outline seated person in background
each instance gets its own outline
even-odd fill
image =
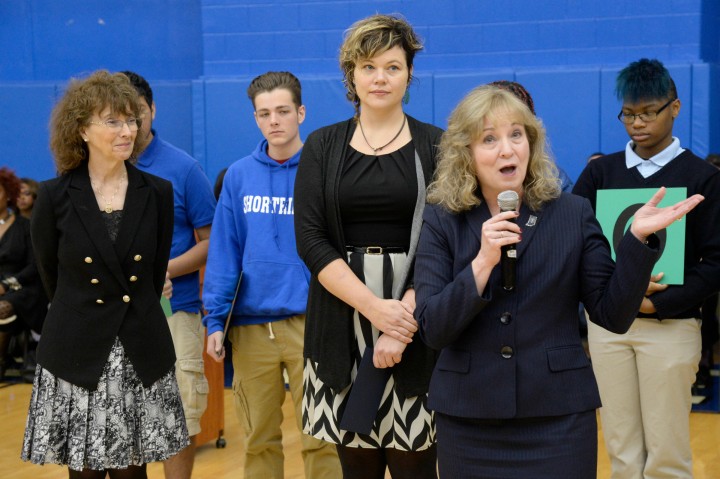
[[[17,207],[21,215],[27,218],[30,218],[36,197],[37,197],[38,186],[38,182],[29,178],[20,178],[21,186],[17,201]]]
[[[11,338],[30,329],[39,332],[41,328],[46,304],[35,262],[30,235],[30,221],[17,213],[17,200],[21,187],[21,182],[9,168],[3,167],[0,170],[0,381],[4,377],[6,369],[12,365],[8,353]]]

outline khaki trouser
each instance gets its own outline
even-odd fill
[[[284,479],[281,423],[283,418],[281,410],[286,394],[283,370],[287,372],[291,394],[295,409],[297,430],[302,431],[303,357],[303,346],[305,315],[297,315],[284,320],[263,324],[231,327],[228,334],[232,347],[232,359],[234,371],[233,388],[235,395],[236,412],[245,431],[245,479]],[[342,475],[335,446],[307,435],[301,434],[302,454],[305,470],[305,477],[309,479],[339,479]]]
[[[204,374],[204,366],[203,355],[205,330],[199,313],[193,313],[178,311],[168,318],[168,322],[172,337],[176,355],[176,375],[181,397],[189,436],[195,436],[201,431],[200,420],[207,407],[207,401],[209,390],[208,382]]]
[[[592,323],[588,322],[589,344],[593,368],[598,382],[603,406],[600,410],[604,439],[611,463],[613,479],[657,479],[661,478],[688,479],[692,477],[692,457],[689,433],[689,416],[691,408],[691,389],[698,367],[701,345],[699,320],[691,319],[658,321],[654,319],[637,318],[626,334],[614,334]]]

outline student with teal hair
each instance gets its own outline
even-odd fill
[[[681,105],[676,86],[665,66],[658,60],[640,59],[621,70],[616,80],[616,94],[622,105],[618,118],[623,124],[630,138],[625,149],[589,162],[575,185],[573,193],[587,197],[595,208],[597,190],[634,188],[685,187],[689,196],[698,193],[707,198],[685,219],[684,283],[679,285],[660,284],[662,273],[652,276],[635,321],[626,334],[615,334],[589,323],[589,347],[602,401],[601,417],[604,439],[611,461],[612,479],[639,478],[691,478],[693,474],[689,430],[689,415],[691,408],[691,386],[695,380],[701,348],[701,305],[706,298],[720,289],[720,171],[683,147],[673,133],[674,122],[680,113]]]

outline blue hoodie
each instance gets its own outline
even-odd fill
[[[207,314],[203,320],[208,335],[223,329],[241,272],[242,278],[238,295],[233,309],[231,326],[267,323],[305,313],[310,275],[308,270],[297,254],[294,227],[294,212],[293,189],[301,150],[282,165],[267,156],[267,141],[263,140],[251,155],[237,161],[228,168],[214,217],[204,281],[203,301]]]

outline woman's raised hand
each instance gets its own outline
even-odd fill
[[[665,195],[666,191],[665,187],[661,187],[646,204],[641,207],[635,214],[630,229],[633,235],[643,242],[650,235],[657,231],[665,228],[674,222],[680,220],[704,199],[703,195],[696,194],[671,206],[660,208],[657,205],[661,202]]]

